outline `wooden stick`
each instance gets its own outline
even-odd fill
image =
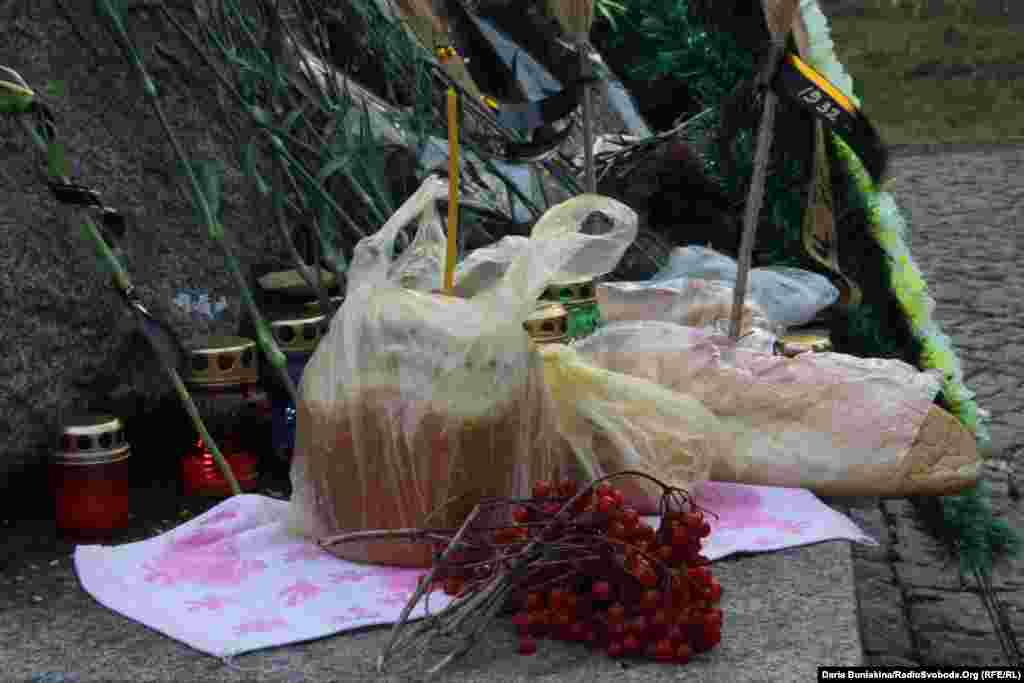
[[[795,20],[799,14],[799,0],[762,0],[762,7],[772,40],[771,52],[764,70],[759,76],[759,86],[764,89],[764,105],[759,130],[752,177],[748,195],[739,255],[737,275],[730,326],[730,337],[735,343],[740,337],[742,316],[759,216],[763,202],[765,181],[770,158],[778,97],[771,89],[771,82]]]
[[[764,107],[759,130],[752,177],[748,196],[739,256],[737,278],[734,294],[730,328],[730,337],[734,342],[740,338],[742,316],[758,220],[763,201],[764,189],[771,148],[777,102],[777,95],[769,90],[765,92]]]

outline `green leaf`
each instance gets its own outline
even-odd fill
[[[52,80],[47,82],[45,89],[46,94],[51,98],[58,99],[65,97],[67,93],[67,86],[66,81],[60,80]]]
[[[256,162],[256,150],[255,143],[249,142],[242,147],[241,159],[243,172],[253,180],[259,193],[264,196],[270,194],[270,188],[259,172]]]
[[[222,188],[224,172],[224,164],[218,160],[200,160],[192,163],[192,168],[197,178],[211,215],[215,220],[219,220],[222,207]]]
[[[269,127],[272,123],[272,118],[269,112],[264,108],[257,106],[249,106],[249,112],[257,124]]]
[[[317,179],[318,183],[322,184],[333,175],[338,172],[346,169],[350,162],[348,158],[343,156],[334,158],[324,165],[317,175]]]
[[[0,84],[0,114],[22,114],[28,112],[31,108],[34,98],[34,94],[32,90],[24,87],[20,84],[9,81]],[[0,77],[5,75],[0,71]]]
[[[55,141],[51,141],[48,146],[47,150],[48,164],[48,170],[51,176],[55,178],[67,178],[70,174],[70,165],[66,158],[65,149],[63,143]]]
[[[290,113],[285,119],[282,125],[282,131],[287,134],[291,132],[292,129],[296,124],[304,115],[305,111],[305,106]]]
[[[107,17],[114,24],[114,28],[126,38],[127,35],[121,14],[123,10],[123,4],[122,0],[96,0],[96,8],[99,14]]]

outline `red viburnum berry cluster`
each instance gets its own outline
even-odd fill
[[[610,657],[646,657],[665,662],[687,663],[693,655],[713,649],[721,640],[722,610],[717,606],[723,591],[700,552],[703,539],[711,533],[703,513],[678,489],[666,488],[662,500],[662,522],[657,530],[645,522],[635,510],[625,506],[622,493],[606,481],[580,492],[576,482],[536,482],[531,499],[517,501],[512,511],[513,525],[489,530],[490,540],[485,544],[460,545],[434,575],[447,594],[466,598],[492,584],[497,572],[520,559],[511,595],[512,620],[519,634],[519,652],[525,655],[536,653],[539,639],[548,638],[577,642],[605,651]]]

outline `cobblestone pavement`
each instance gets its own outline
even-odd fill
[[[1024,529],[1024,513],[1015,484],[1024,468],[1024,270],[1019,263],[1024,254],[1024,147],[949,150],[898,150],[889,187],[909,220],[912,252],[937,301],[935,316],[960,353],[968,386],[977,392],[979,404],[992,413],[991,429],[995,454],[984,475],[992,490],[993,505],[1016,529]],[[911,501],[867,499],[853,503],[848,512],[882,543],[878,548],[855,547],[855,571],[866,665],[1021,665],[1020,650],[1024,630],[1024,560],[1008,561],[992,574],[995,601],[987,601],[974,576],[961,577],[922,528],[919,513]]]

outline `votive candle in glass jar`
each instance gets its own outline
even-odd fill
[[[187,346],[189,367],[186,383],[204,423],[231,469],[242,491],[250,491],[256,489],[259,473],[257,456],[241,436],[270,410],[266,393],[259,386],[259,375],[255,341],[239,337],[210,337],[191,343]],[[200,435],[184,455],[181,464],[184,491],[186,495],[229,496],[231,492],[227,481]]]
[[[537,345],[550,344],[565,344],[568,337],[568,313],[565,307],[559,304],[541,304],[534,313],[530,315],[524,323],[524,327],[532,341]]]
[[[84,415],[69,419],[63,428],[59,447],[48,466],[54,494],[57,529],[64,535],[76,538],[106,538],[127,526],[129,519],[130,478],[129,471],[130,445],[126,442],[123,424],[117,417],[100,415]]]
[[[283,317],[271,323],[271,329],[278,346],[286,356],[288,373],[297,388],[300,384],[303,372],[305,367],[321,340],[328,333],[328,317],[324,314],[310,313],[304,315]],[[272,416],[273,451],[281,460],[290,461],[295,442],[296,416],[296,409],[277,376],[273,374],[266,377],[266,382],[271,398],[273,417]]]
[[[566,310],[568,314],[568,323],[567,340],[572,341],[586,337],[596,331],[601,321],[600,312],[596,297],[595,282],[591,279],[576,280],[552,283],[546,289],[540,299],[540,304],[561,304]]]

